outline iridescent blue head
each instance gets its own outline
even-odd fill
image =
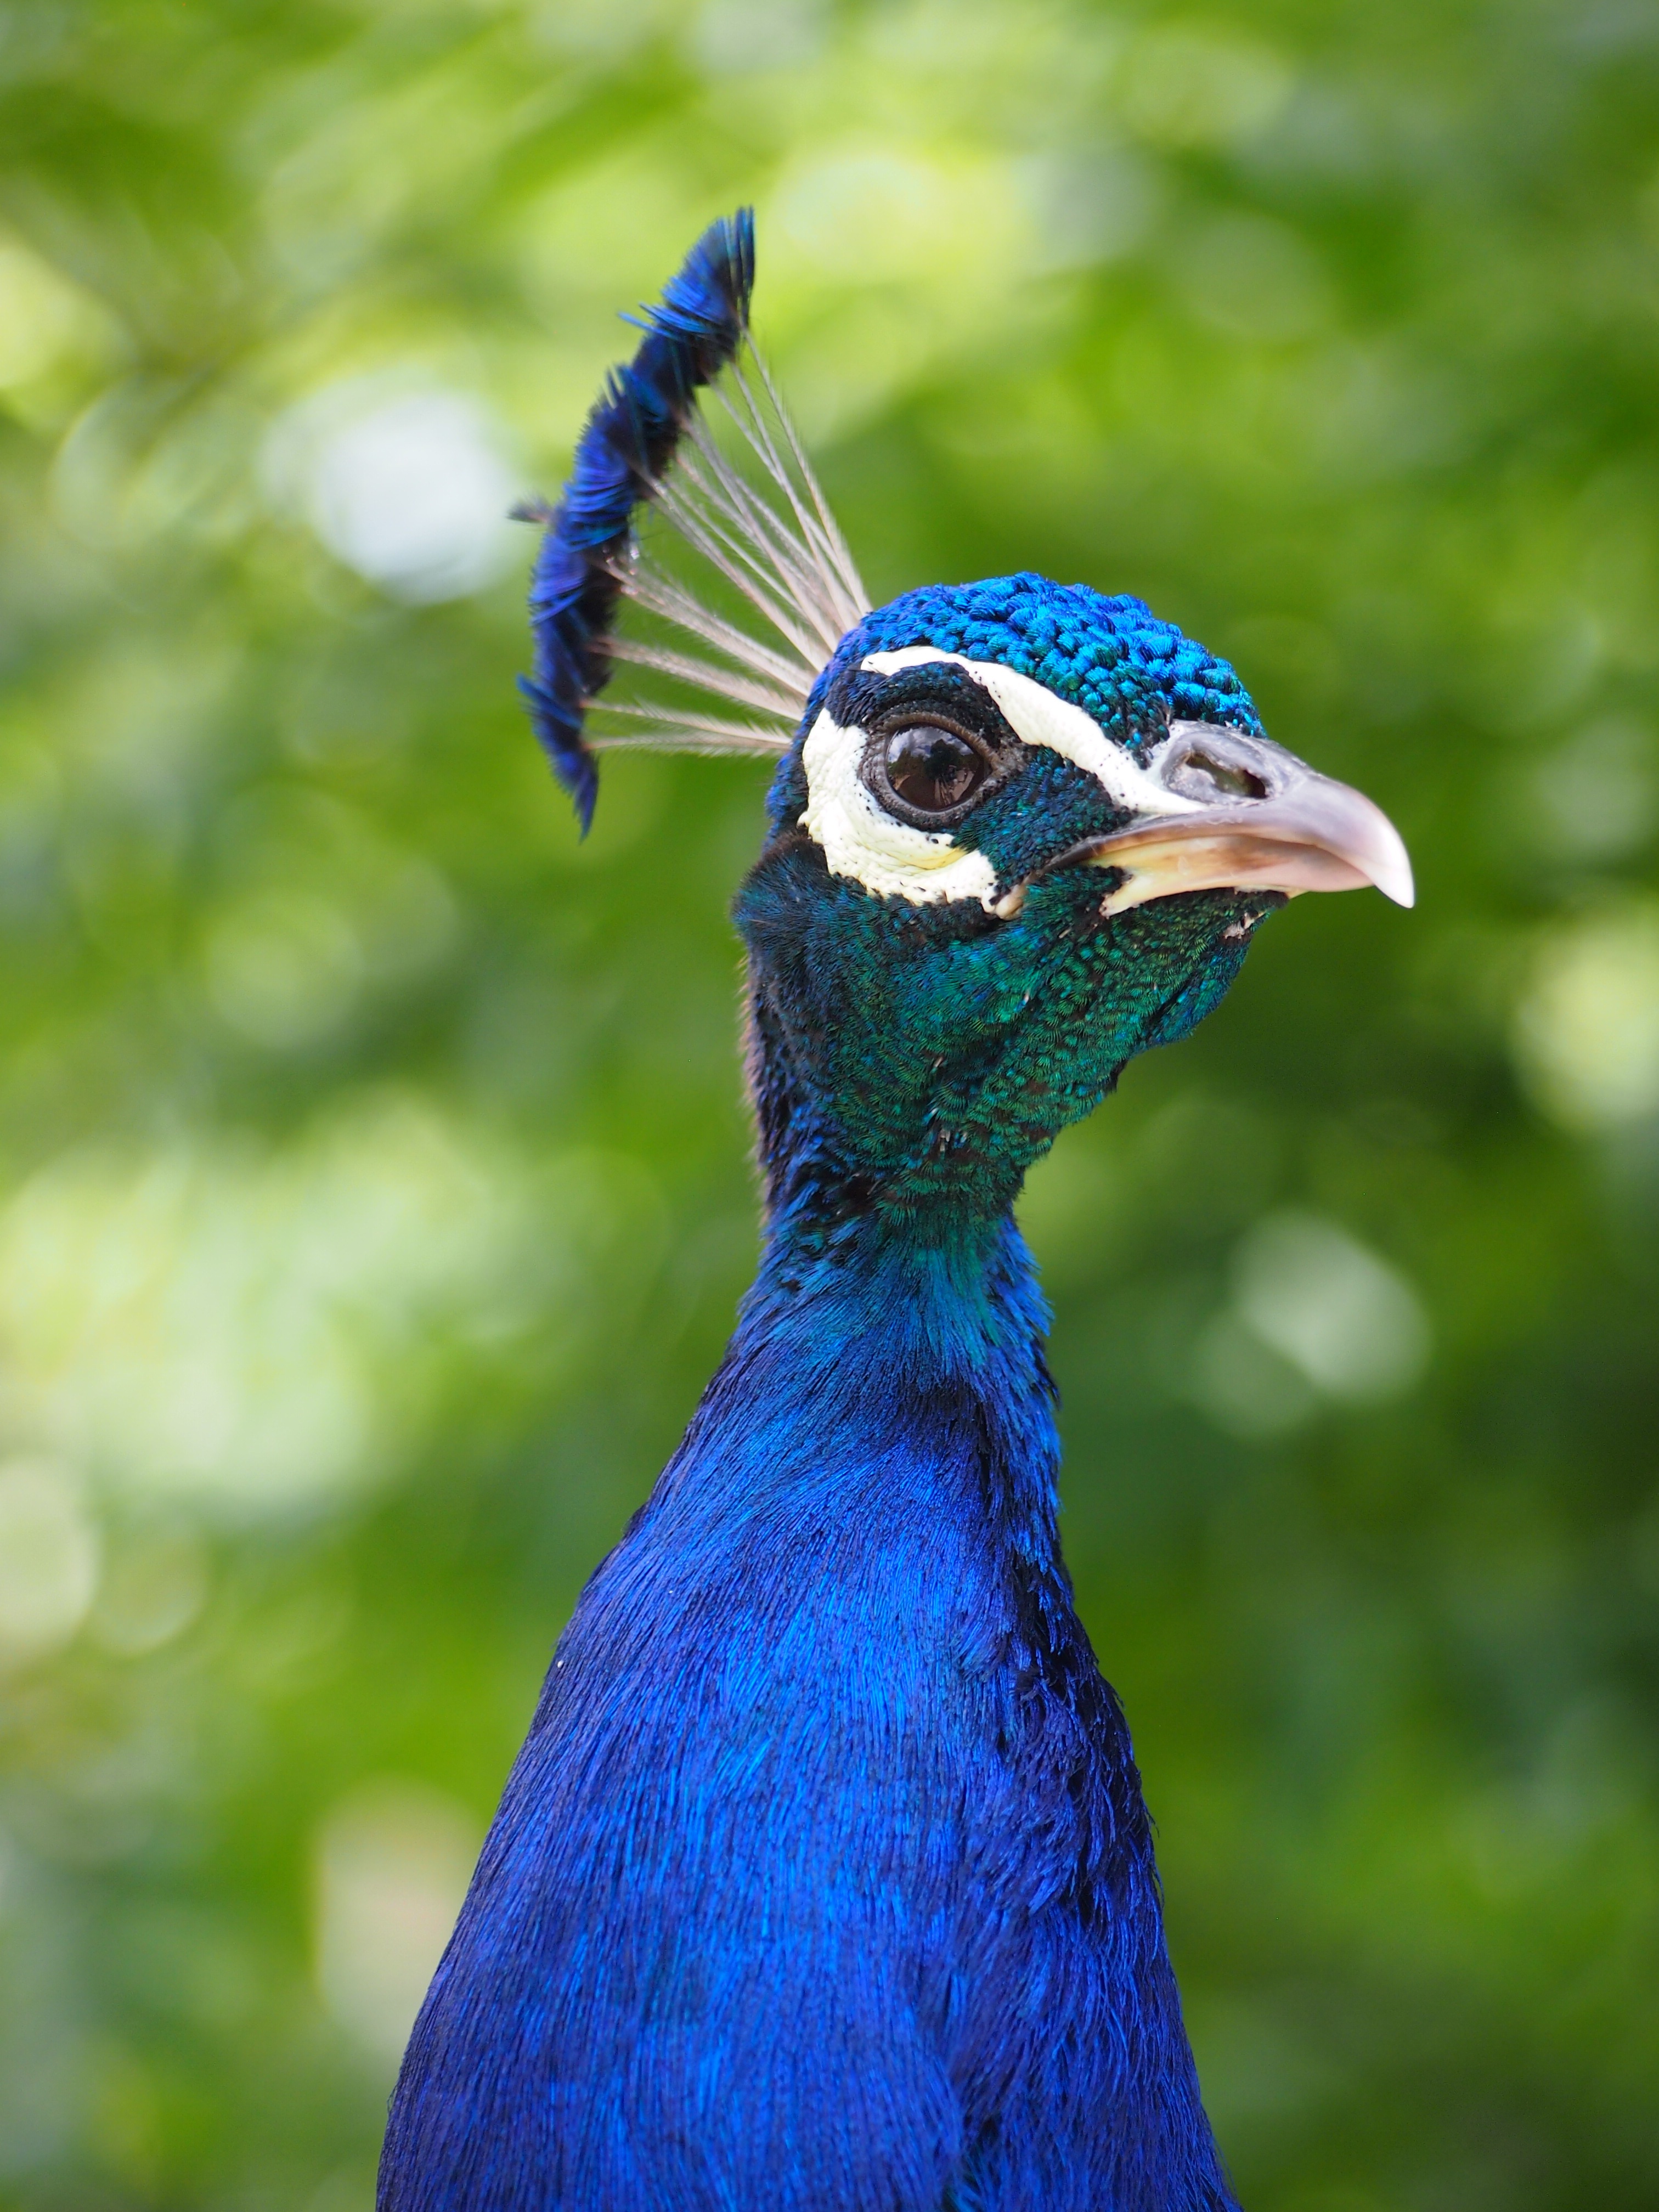
[[[1225,993],[1261,920],[1294,890],[1375,880],[1408,897],[1409,872],[1397,838],[1375,807],[1268,742],[1236,672],[1134,600],[1029,574],[914,592],[867,617],[836,647],[770,795],[772,836],[737,905],[751,957],[763,1142],[780,1207],[854,1202],[938,1218],[1006,1207],[1027,1166],[1065,1124],[1090,1111],[1134,1053],[1184,1035]],[[803,1146],[789,1122],[805,1107],[814,1126]]]
[[[1026,1167],[1066,1123],[1090,1111],[1134,1053],[1184,1035],[1225,992],[1261,919],[1297,891],[1375,885],[1409,904],[1410,863],[1380,811],[1269,741],[1235,671],[1133,599],[1025,574],[914,591],[874,611],[763,370],[741,368],[753,245],[744,217],[708,233],[676,283],[727,309],[720,346],[696,324],[696,360],[675,365],[663,310],[605,414],[592,419],[616,453],[617,399],[649,356],[662,398],[629,479],[763,616],[779,641],[762,643],[656,572],[613,532],[599,565],[611,605],[632,598],[715,650],[721,663],[586,632],[582,718],[619,657],[750,710],[742,724],[671,704],[620,710],[649,729],[606,736],[567,717],[554,757],[562,776],[592,805],[592,744],[628,742],[782,752],[769,801],[770,834],[735,909],[750,958],[754,1086],[774,1216],[825,1228],[878,1214],[918,1232],[1006,1208]],[[696,394],[725,364],[736,383],[733,419],[755,457],[747,471],[705,429]],[[552,518],[542,570],[573,561],[566,501]],[[542,678],[562,647],[546,629],[544,592],[537,607]],[[670,479],[667,465],[681,437],[696,447]]]

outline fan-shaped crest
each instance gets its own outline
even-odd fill
[[[711,225],[641,325],[646,333],[631,362],[614,370],[579,440],[570,476],[556,507],[519,510],[547,526],[530,595],[537,654],[534,676],[520,682],[540,738],[586,830],[597,793],[596,748],[620,746],[702,752],[780,753],[787,750],[819,669],[841,637],[870,611],[870,601],[771,379],[749,337],[748,313],[754,269],[752,210]],[[742,603],[750,623],[729,618],[657,562],[639,539],[635,517],[648,502]],[[714,703],[683,706],[646,699],[599,702],[618,660],[658,674]],[[701,649],[618,633],[623,601],[632,602]],[[725,439],[701,410],[705,391],[718,401]]]

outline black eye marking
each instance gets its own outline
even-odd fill
[[[936,830],[952,827],[1024,763],[1030,753],[988,692],[963,670],[949,664],[928,663],[888,676],[855,669],[845,672],[829,693],[825,706],[839,726],[863,729],[868,739],[860,773],[866,787],[884,811],[914,826]]]

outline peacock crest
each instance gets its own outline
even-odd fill
[[[645,335],[632,360],[615,369],[583,429],[559,503],[518,510],[547,526],[531,593],[536,672],[521,684],[539,737],[586,830],[597,795],[596,750],[609,748],[781,755],[787,750],[820,669],[842,636],[872,611],[868,594],[748,325],[755,257],[752,210],[745,209],[710,226],[656,305],[641,310]],[[766,636],[752,635],[665,569],[641,541],[635,518],[643,506],[663,516],[694,555],[738,595]],[[650,671],[744,713],[741,720],[719,711],[605,696],[617,661]],[[629,601],[705,650],[698,653],[618,634],[617,618]],[[721,444],[700,406],[705,392],[716,401],[742,460]]]

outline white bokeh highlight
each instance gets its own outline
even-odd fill
[[[1256,1334],[1322,1393],[1337,1400],[1367,1404],[1400,1396],[1419,1378],[1431,1349],[1429,1325],[1416,1292],[1395,1268],[1334,1223],[1314,1215],[1289,1212],[1268,1217],[1249,1233],[1235,1258],[1235,1299],[1238,1312]]]
[[[415,604],[469,597],[502,574],[523,544],[507,514],[520,488],[504,453],[505,441],[492,415],[476,397],[438,387],[398,391],[370,378],[348,380],[301,404],[279,421],[267,442],[264,469],[268,491],[281,510],[300,513],[335,558],[392,597]]]
[[[468,1358],[545,1330],[547,1372],[576,1361],[608,1312],[591,1297],[595,1267],[628,1282],[652,1266],[664,1234],[656,1186],[626,1158],[579,1151],[537,1161],[415,1097],[390,1090],[349,1099],[283,1146],[175,1139],[151,1149],[78,1146],[42,1168],[0,1205],[0,1400],[20,1434],[125,1494],[232,1513],[289,1508],[377,1476],[423,1432],[447,1354]]]
[[[1289,1432],[1315,1417],[1323,1404],[1368,1407],[1402,1397],[1420,1380],[1431,1351],[1431,1331],[1421,1299],[1400,1271],[1335,1222],[1309,1212],[1289,1210],[1265,1217],[1246,1235],[1232,1255],[1230,1301],[1198,1335],[1188,1374],[1191,1394],[1219,1427],[1248,1438],[1268,1438]]]

